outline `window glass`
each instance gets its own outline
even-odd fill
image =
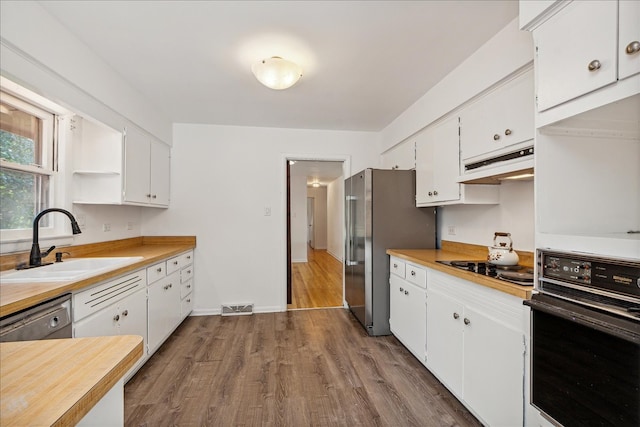
[[[0,157],[8,161],[24,165],[42,165],[41,149],[42,123],[41,119],[18,109],[3,102],[0,102]]]

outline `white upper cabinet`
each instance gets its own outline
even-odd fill
[[[133,127],[122,131],[115,130],[92,120],[76,116],[73,121],[72,131],[73,135],[73,202],[81,204],[119,204],[155,207],[169,207],[170,172],[170,147],[153,139],[141,131]]]
[[[617,77],[617,1],[574,1],[562,9],[533,31],[536,48],[537,94],[538,111],[543,111],[560,104],[615,82]]]
[[[619,51],[618,55],[619,65],[618,75],[620,80],[636,74],[640,73],[640,2],[637,0],[620,0],[619,5],[619,41],[618,45]]]
[[[408,170],[415,169],[415,140],[407,140],[382,153],[381,158],[381,167],[384,169],[389,169]]]
[[[169,198],[170,148],[164,144],[154,141],[145,134],[134,128],[127,131],[125,142],[124,200],[129,203],[147,205],[168,206]]]
[[[456,116],[434,126],[428,128],[420,134],[416,140],[416,202],[418,206],[428,204],[460,200],[460,185],[456,180],[459,174],[459,132],[458,117]]]
[[[532,146],[534,135],[534,88],[533,69],[515,77],[461,111],[460,116],[460,147],[462,160],[479,160],[509,152],[511,148],[516,148],[521,143],[529,141]]]

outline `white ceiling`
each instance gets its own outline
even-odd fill
[[[299,160],[290,165],[290,176],[307,176],[307,184],[310,185],[314,182],[318,182],[322,186],[326,186],[333,181],[343,175],[343,162],[329,161],[315,161]]]
[[[517,0],[435,1],[59,1],[47,0],[39,3],[86,44],[154,105],[158,106],[173,122],[320,129],[380,131],[479,47],[518,15]],[[252,63],[271,56],[280,56],[299,63],[303,69],[303,77],[297,85],[285,91],[275,91],[261,86],[250,72]]]

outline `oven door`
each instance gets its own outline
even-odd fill
[[[532,309],[531,392],[532,404],[546,416],[565,427],[576,426],[640,426],[640,322],[611,315],[595,309],[539,293],[532,300],[524,302]]]

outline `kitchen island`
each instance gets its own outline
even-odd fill
[[[91,426],[93,416],[103,424],[124,424],[124,389],[122,378],[143,354],[142,336],[119,336],[0,343],[0,425],[5,426],[58,426],[75,425],[81,422]]]

